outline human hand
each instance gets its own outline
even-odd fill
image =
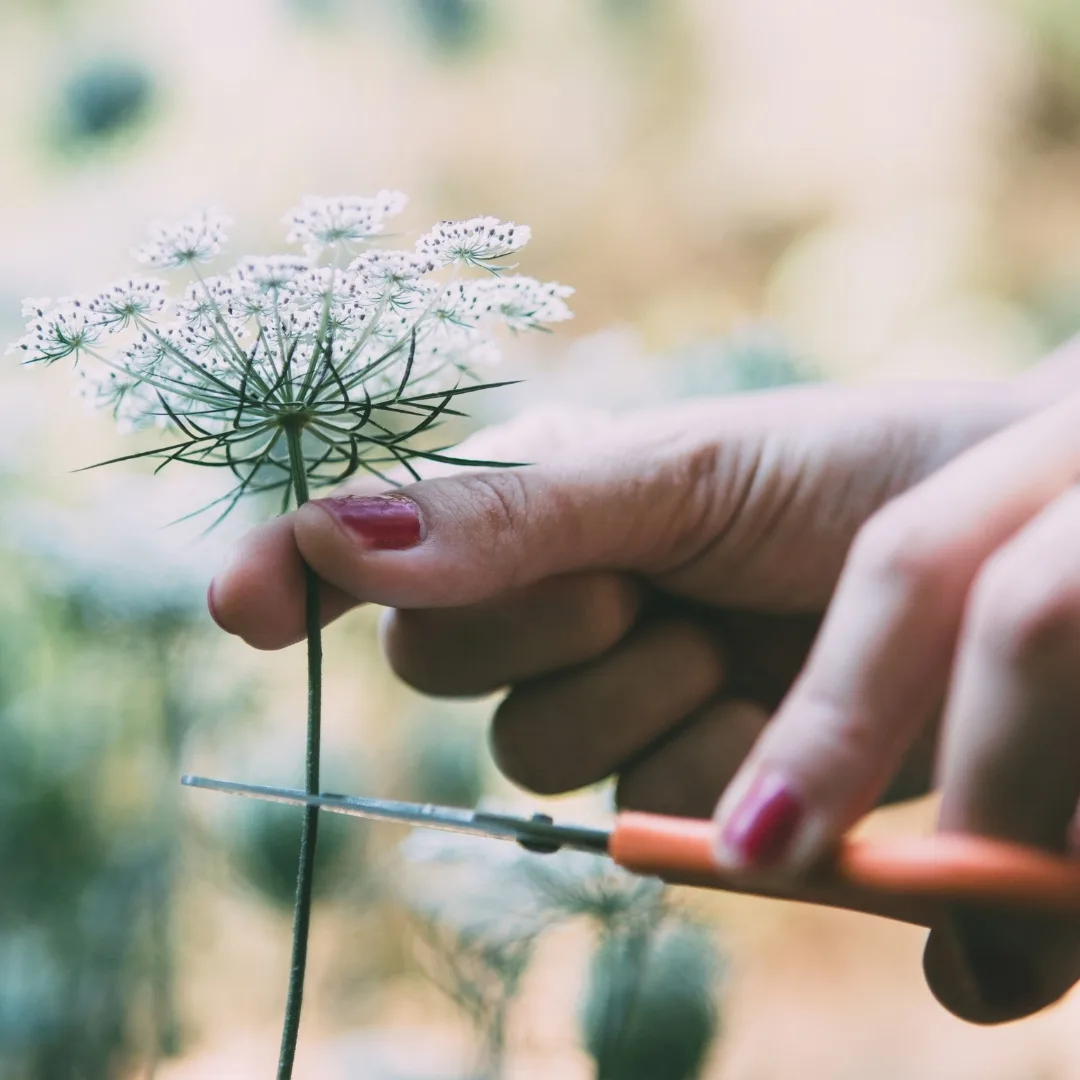
[[[252,534],[211,589],[218,622],[261,648],[277,648],[303,636],[302,556],[324,580],[323,607],[329,620],[361,600],[392,607],[384,635],[392,665],[409,683],[434,694],[473,694],[511,686],[494,719],[492,742],[498,762],[511,777],[539,792],[565,791],[616,773],[621,804],[670,813],[706,816],[802,667],[855,535],[882,505],[1033,407],[1029,396],[1010,383],[868,389],[810,388],[693,403],[617,419],[589,415],[556,438],[543,428],[541,453],[522,430],[503,434],[504,456],[537,460],[530,468],[448,476],[405,487],[390,498],[347,497],[317,502]],[[903,794],[925,789],[933,740],[913,748],[907,739],[894,755]],[[875,775],[866,805],[876,801],[888,777]]]
[[[939,828],[998,838],[1061,853],[1075,849],[1074,835],[1080,779],[1080,412],[1080,395],[1067,398],[972,448],[884,507],[859,530],[807,664],[721,800],[717,815],[722,839],[721,862],[730,867],[768,863],[772,871],[790,875],[811,864],[873,803],[918,734],[942,713],[938,781],[942,794]],[[982,1023],[1013,1019],[1057,1000],[1080,976],[1080,928],[1049,919],[991,918],[982,912],[963,912],[929,940],[925,962],[930,985],[952,1010]]]

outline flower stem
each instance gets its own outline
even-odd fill
[[[277,1076],[277,1080],[291,1080],[302,1006],[310,922],[318,821],[318,810],[308,807],[304,812],[300,843],[289,981]],[[306,621],[308,681],[308,705],[306,739],[305,790],[316,795],[321,787],[319,777],[321,728],[322,656],[321,627],[318,577],[305,563]],[[307,476],[301,447],[302,427],[291,424],[286,430],[288,442],[292,480],[297,506],[303,505],[309,498]]]

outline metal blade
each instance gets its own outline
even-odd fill
[[[311,795],[301,790],[258,785],[187,775],[181,779],[182,785],[292,805],[306,806],[354,817],[391,822],[520,842],[529,849],[541,853],[553,852],[564,846],[596,853],[606,853],[610,834],[607,830],[557,825],[544,815],[526,818],[453,807],[326,793]]]

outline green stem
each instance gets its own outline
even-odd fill
[[[304,813],[300,843],[289,981],[277,1076],[277,1080],[291,1080],[301,1014],[310,922],[318,820],[318,810],[309,807]],[[317,794],[320,789],[319,775],[321,724],[321,664],[322,658],[321,627],[318,578],[305,563],[306,619],[308,679],[308,705],[306,745],[305,787],[307,792]],[[286,429],[293,486],[298,507],[309,499],[308,484],[301,444],[302,426],[292,424]]]

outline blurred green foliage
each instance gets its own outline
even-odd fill
[[[70,75],[63,88],[60,132],[68,141],[85,142],[104,139],[133,126],[146,117],[153,100],[153,81],[148,71],[140,64],[130,59],[108,58],[102,57],[85,64]]]
[[[488,14],[483,0],[413,0],[416,16],[422,29],[433,43],[444,51],[452,53],[466,49],[481,40],[487,23]]]
[[[171,1002],[156,995],[172,981],[159,970],[171,968],[171,932],[161,924],[162,903],[170,891],[173,838],[162,814],[121,821],[102,810],[101,784],[117,749],[108,740],[80,739],[78,756],[73,755],[62,726],[45,731],[19,723],[19,699],[30,687],[8,683],[0,714],[0,862],[4,877],[0,898],[0,1075],[17,1080],[104,1080],[123,1075],[130,1062],[176,1051],[179,1037]],[[93,709],[67,712],[64,725],[96,724]],[[149,1015],[138,1007],[139,996],[152,998]],[[10,638],[0,634],[0,652],[5,651]]]
[[[814,367],[799,355],[778,328],[763,324],[747,325],[720,341],[704,341],[684,349],[672,358],[673,377],[676,392],[681,396],[700,396],[770,389],[811,381],[816,378]]]
[[[473,1080],[495,1080],[503,1074],[508,1018],[543,936],[570,921],[584,923],[594,932],[591,968],[580,1010],[582,1044],[594,1061],[597,1080],[695,1080],[720,1030],[716,994],[724,971],[713,935],[673,901],[663,882],[628,874],[603,857],[568,851],[541,856],[492,840],[417,831],[403,844],[403,903],[414,916],[421,961],[427,974],[467,1016],[475,1028],[479,1052]]]
[[[410,725],[399,761],[399,778],[394,791],[395,797],[407,800],[466,807],[476,805],[484,794],[484,780],[481,756],[483,748],[482,737],[477,730],[437,711],[423,718],[423,722]]]
[[[273,803],[237,798],[233,814],[229,816],[227,845],[233,863],[264,899],[284,911],[291,911],[295,897],[301,818],[297,808]],[[347,885],[352,892],[366,883],[366,844],[369,832],[366,822],[325,813],[320,821],[313,896],[317,899],[327,899]]]
[[[595,1063],[597,1080],[695,1080],[718,1033],[718,1014],[714,996],[721,969],[713,935],[695,923],[669,919],[665,925],[624,929],[616,924],[601,940],[594,957],[581,1015],[584,1044]]]
[[[174,911],[180,842],[176,776],[186,736],[205,707],[199,682],[191,677],[200,635],[195,606],[162,581],[156,592],[158,602],[129,575],[129,592],[101,587],[108,574],[89,557],[89,542],[66,561],[46,544],[0,551],[0,659],[0,929],[0,1076],[12,1080],[112,1080],[181,1050],[182,1035],[174,997],[176,953]],[[34,517],[24,504],[23,524]]]

